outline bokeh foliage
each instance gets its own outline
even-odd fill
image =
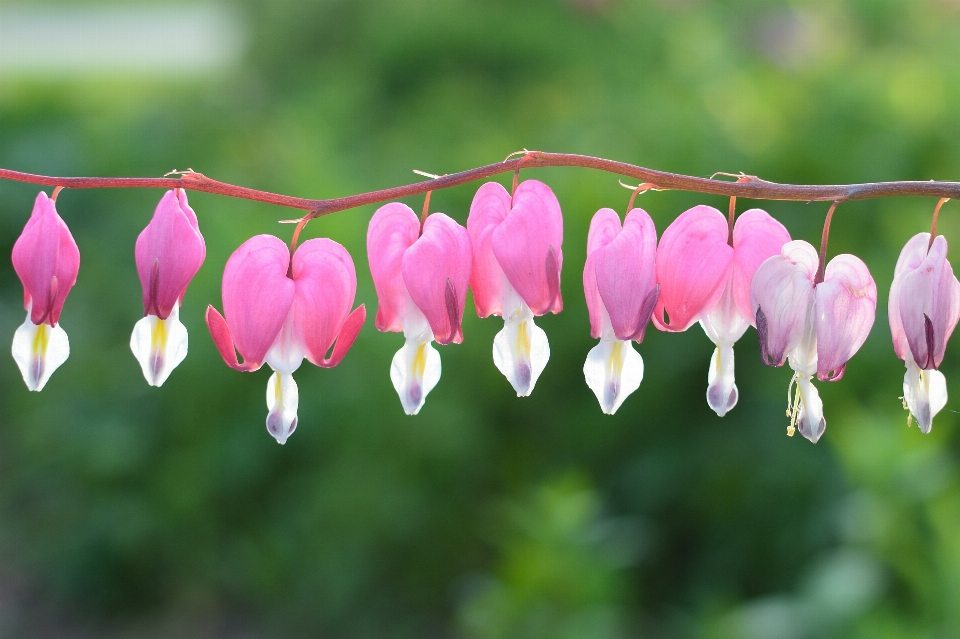
[[[580,372],[591,343],[580,278],[590,215],[602,206],[624,209],[628,195],[612,176],[573,168],[524,172],[550,184],[563,204],[566,226],[563,314],[540,321],[552,344],[552,358],[532,397],[518,400],[492,364],[489,351],[500,321],[466,314],[464,345],[441,348],[444,375],[418,418],[405,417],[388,379],[389,361],[402,339],[366,326],[345,362],[334,370],[300,369],[300,427],[285,447],[277,446],[263,429],[265,372],[241,375],[224,367],[202,323],[206,303],[220,304],[219,279],[228,254],[253,233],[289,235],[288,210],[204,194],[190,194],[208,245],[207,262],[187,294],[181,317],[191,333],[191,354],[160,391],[146,387],[126,344],[141,309],[132,245],[160,196],[155,190],[65,191],[57,203],[83,253],[80,277],[62,316],[74,352],[41,395],[27,393],[11,360],[0,371],[0,637],[458,637],[482,639],[681,637],[770,639],[828,637],[948,637],[960,635],[960,442],[953,400],[927,437],[908,427],[899,399],[903,369],[890,344],[885,301],[897,255],[905,240],[928,226],[933,201],[903,199],[842,204],[834,221],[830,253],[855,252],[867,262],[881,291],[876,326],[840,384],[820,384],[829,428],[818,446],[784,435],[787,371],[761,366],[752,329],[737,346],[740,405],[720,421],[703,401],[711,346],[698,327],[669,336],[651,329],[642,347],[647,379],[613,418],[602,415]],[[413,168],[443,174],[495,161],[522,147],[596,155],[694,175],[742,171],[772,180],[811,183],[960,178],[960,4],[955,0],[816,0],[790,3],[755,0],[248,0],[235,6],[249,31],[243,64],[217,77],[0,79],[0,166],[53,175],[158,175],[188,166],[221,180],[295,195],[332,197],[406,183]],[[358,300],[372,313],[377,305],[364,254],[368,207],[312,222],[304,236],[329,236],[347,246],[359,267]],[[0,186],[0,253],[7,256],[29,212],[36,188],[4,182]],[[816,242],[826,204],[771,203],[763,205],[798,238]],[[723,198],[654,192],[638,199],[662,231],[682,210],[698,202],[725,208]],[[8,261],[0,267],[0,336],[8,340],[22,320],[20,285]],[[464,223],[475,184],[433,194],[433,206]],[[940,229],[951,243],[960,237],[957,204],[945,206]],[[942,368],[952,389],[960,378],[960,351],[953,343]]]

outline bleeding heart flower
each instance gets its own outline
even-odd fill
[[[685,211],[663,233],[657,252],[657,279],[660,285],[660,298],[653,316],[654,325],[660,330],[684,331],[698,320],[705,333],[716,346],[708,371],[707,402],[721,418],[737,404],[738,396],[734,373],[734,344],[755,321],[750,304],[750,284],[756,270],[764,260],[777,253],[791,239],[785,227],[760,209],[752,209],[740,214],[734,226],[731,246],[727,219],[717,209],[701,205]]]
[[[298,388],[292,376],[305,358],[315,365],[326,368],[335,367],[350,349],[366,317],[365,307],[361,305],[351,312],[356,290],[355,266],[345,247],[327,238],[309,240],[300,245],[291,259],[287,245],[272,235],[259,235],[248,240],[231,255],[225,267],[222,290],[224,317],[209,305],[206,314],[207,324],[217,348],[228,366],[241,371],[256,371],[266,362],[274,371],[267,385],[267,431],[282,445],[297,426]],[[243,364],[238,362],[236,351],[243,357]]]
[[[864,343],[874,322],[877,298],[876,285],[865,264],[856,256],[845,254],[836,256],[827,264],[822,283],[815,282],[819,262],[817,252],[807,241],[791,241],[783,246],[781,253],[764,261],[756,271],[751,287],[751,305],[756,311],[756,322],[762,358],[767,365],[781,366],[787,358],[794,373],[788,392],[788,434],[792,435],[796,425],[804,437],[815,443],[825,431],[822,402],[812,381],[815,376],[822,381],[837,381],[843,376],[847,362]]]
[[[628,213],[622,227],[617,212],[605,207],[598,211],[592,219],[588,236],[587,258],[583,276],[584,289],[591,323],[591,336],[602,341],[589,352],[584,368],[586,382],[596,395],[604,413],[613,415],[626,397],[638,388],[643,378],[644,366],[642,358],[632,347],[631,341],[641,342],[659,296],[659,288],[656,282],[656,254],[657,236],[653,221],[643,209],[633,209]]]
[[[165,192],[155,211],[153,218],[137,239],[135,253],[137,268],[143,291],[144,317],[136,323],[131,338],[130,347],[141,366],[146,381],[152,386],[161,386],[173,370],[187,356],[188,338],[186,327],[179,321],[179,310],[187,287],[205,260],[205,246],[196,215],[188,203],[186,193],[182,188]]]
[[[463,339],[461,326],[467,289],[470,281],[471,245],[467,230],[446,215],[438,213],[428,216],[421,232],[418,216],[403,203],[390,203],[377,210],[369,224],[367,239],[368,259],[378,298],[376,329],[386,332],[403,332],[406,342],[393,358],[390,376],[407,415],[416,415],[441,376],[440,356],[430,343],[435,340],[440,344],[461,343]]]
[[[492,314],[503,316],[505,326],[494,339],[493,362],[509,381],[519,396],[529,396],[549,359],[550,351],[546,333],[534,324],[533,318],[549,312],[558,313],[562,310],[560,279],[562,260],[563,221],[559,203],[550,188],[537,180],[527,180],[519,185],[513,197],[498,183],[487,183],[480,187],[471,205],[467,226],[473,246],[473,269],[471,280],[477,313],[482,318]]]
[[[59,324],[59,319],[65,299],[76,282],[80,263],[79,249],[67,226],[57,213],[54,202],[43,192],[39,192],[31,216],[13,248],[12,257],[14,268],[24,288],[25,307],[27,311],[26,321],[16,330],[11,351],[29,390],[41,391],[54,371],[67,360],[70,350],[67,334]]]
[[[946,378],[937,369],[942,361],[947,343],[960,318],[960,285],[947,258],[947,240],[942,236],[936,237],[931,246],[929,233],[920,233],[911,238],[902,250],[896,265],[889,298],[888,314],[895,352],[905,363],[907,369],[904,380],[904,400],[923,433],[929,433],[934,416],[947,404]]]

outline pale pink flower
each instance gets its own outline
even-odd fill
[[[591,323],[591,336],[602,341],[589,352],[584,368],[586,382],[596,395],[604,414],[614,414],[626,397],[638,388],[643,378],[644,366],[642,358],[633,348],[631,341],[642,342],[646,328],[658,299],[659,289],[656,280],[656,254],[657,236],[653,221],[644,210],[636,208],[628,213],[622,226],[618,214],[610,208],[598,210],[592,219],[588,236],[587,256],[583,276],[584,290]]]
[[[461,343],[463,338],[461,326],[471,267],[471,243],[466,229],[445,214],[435,213],[427,217],[421,231],[419,217],[403,203],[391,203],[379,208],[369,223],[367,239],[368,260],[378,297],[376,327],[383,332],[403,332],[406,342],[393,358],[390,375],[405,412],[410,415],[416,415],[441,376],[440,356],[430,343],[435,340],[440,344]]]
[[[942,361],[947,343],[960,318],[960,285],[947,258],[947,240],[938,235],[930,246],[930,233],[920,233],[911,238],[902,250],[895,268],[895,275],[890,291],[888,313],[895,352],[905,363],[907,369],[904,380],[904,401],[923,433],[929,433],[934,416],[946,405],[948,399],[945,376],[937,369]]]
[[[843,376],[847,362],[864,343],[874,322],[877,298],[876,285],[865,264],[856,256],[845,254],[836,256],[827,264],[822,283],[815,282],[819,261],[817,251],[809,243],[797,240],[784,244],[780,254],[769,258],[757,269],[751,287],[751,306],[755,311],[761,355],[767,365],[780,366],[787,360],[795,372],[788,391],[789,435],[797,426],[803,436],[815,443],[825,431],[822,402],[812,382],[815,376],[822,381],[837,381]]]
[[[206,321],[214,341],[225,362],[238,371],[256,371],[266,362],[274,371],[267,385],[268,416],[266,422],[269,433],[282,445],[297,426],[298,389],[292,375],[305,358],[315,365],[327,368],[336,366],[351,347],[366,317],[365,308],[362,304],[351,312],[356,290],[356,275],[352,258],[343,246],[326,238],[308,240],[299,246],[291,259],[287,245],[272,235],[259,235],[248,240],[231,255],[225,267],[222,290],[224,313],[223,317],[211,306],[207,308]],[[239,364],[236,352],[245,360]]]
[[[161,386],[175,367],[179,365],[188,353],[188,337],[186,327],[179,321],[179,310],[187,287],[205,260],[205,244],[199,229],[197,217],[188,204],[186,193],[182,188],[165,192],[155,211],[153,218],[137,239],[135,250],[136,264],[143,292],[144,317],[136,323],[130,341],[131,349],[139,362],[146,381],[153,386]]]
[[[67,360],[70,350],[67,334],[59,324],[59,318],[66,298],[76,281],[80,263],[79,249],[67,226],[57,213],[54,202],[43,192],[39,192],[31,216],[13,248],[12,257],[14,268],[24,288],[24,302],[27,313],[25,322],[15,332],[11,351],[29,390],[41,391],[54,371]]]
[[[750,304],[750,283],[759,265],[770,256],[777,254],[790,237],[785,227],[760,209],[751,209],[741,214],[735,222],[731,247],[727,219],[717,209],[701,205],[685,211],[663,233],[657,251],[657,279],[660,285],[660,298],[653,316],[655,327],[668,331],[684,331],[698,320],[711,341],[716,345],[708,371],[707,402],[720,417],[736,406],[739,392],[735,383],[733,345],[755,321]]]
[[[550,312],[559,313],[562,309],[560,278],[562,262],[563,219],[559,203],[550,188],[537,180],[527,180],[519,185],[513,197],[498,183],[487,183],[480,187],[471,205],[467,226],[473,246],[473,269],[471,280],[477,313],[481,317],[501,315],[506,326],[495,337],[493,348],[494,363],[511,384],[519,396],[529,396],[549,359],[550,351],[546,333],[534,324],[533,318]]]

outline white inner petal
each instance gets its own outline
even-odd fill
[[[493,359],[496,366],[511,384],[519,397],[530,395],[539,377],[549,360],[550,350],[546,334],[543,330],[535,325],[533,313],[514,291],[512,296],[507,296],[504,308],[504,327],[495,337],[493,347]],[[513,305],[505,306],[508,301]]]
[[[297,413],[299,398],[298,387],[292,375],[288,373],[279,373],[275,371],[269,378],[266,395],[268,414],[266,421],[267,430],[276,440],[279,444],[283,445],[297,427]]]
[[[734,353],[732,344],[723,344],[716,347],[712,356],[708,373],[708,387],[706,395],[709,406],[721,417],[734,408],[738,400],[738,390],[735,383],[734,370]]]
[[[175,305],[167,319],[163,321],[154,315],[147,315],[137,322],[131,335],[130,348],[140,364],[144,377],[149,385],[159,387],[164,383],[171,373],[187,356],[188,348],[188,335],[186,327],[179,321],[179,305]]]
[[[61,326],[52,327],[46,324],[34,325],[30,318],[30,310],[28,310],[25,322],[16,330],[12,345],[12,354],[20,370],[27,388],[32,391],[41,391],[53,372],[67,360],[70,352],[68,336]]]
[[[392,361],[390,372],[391,381],[400,399],[405,412],[409,415],[416,415],[424,405],[427,394],[436,386],[441,376],[441,362],[439,352],[432,346],[433,336],[428,328],[426,332],[414,337],[406,338],[404,346],[396,353]]]
[[[264,361],[274,370],[282,373],[291,374],[299,368],[305,356],[304,350],[294,336],[294,319],[292,311],[287,317],[279,333],[265,356]]]
[[[904,398],[911,413],[917,421],[918,426],[923,433],[930,433],[933,419],[939,411],[943,409],[947,402],[947,390],[945,376],[938,370],[920,370],[913,359],[912,355],[908,350],[906,362],[906,371],[903,384]]]
[[[642,358],[634,349],[631,341],[617,340],[612,330],[605,330],[599,344],[592,348],[588,355],[583,368],[585,379],[588,386],[595,394],[604,413],[613,415],[628,396],[638,389],[643,377],[644,367]]]

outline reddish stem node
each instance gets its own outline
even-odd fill
[[[59,186],[57,186],[52,193],[53,194],[49,197],[55,204],[59,194],[63,189],[65,187]]]

